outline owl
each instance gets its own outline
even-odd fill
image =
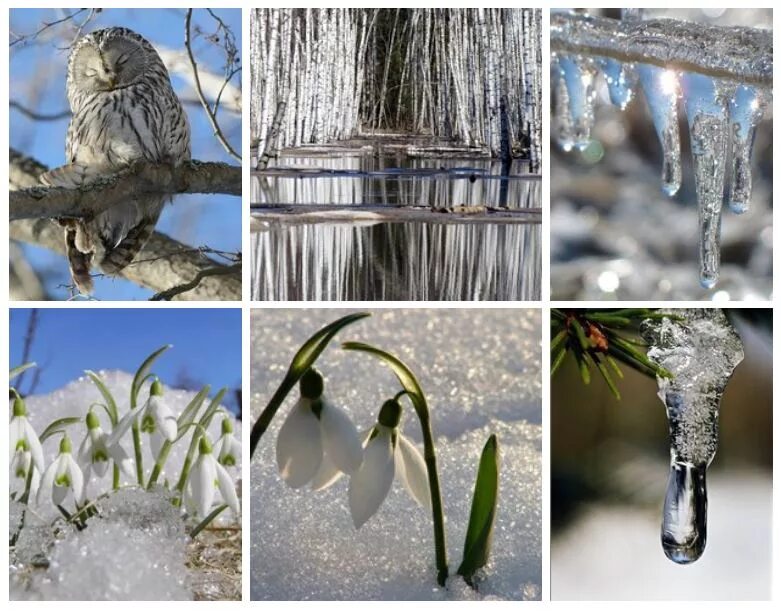
[[[118,171],[139,161],[177,165],[190,159],[190,131],[186,115],[170,81],[169,74],[156,50],[145,38],[127,28],[114,27],[88,33],[76,42],[69,56],[67,74],[67,95],[72,115],[66,138],[66,164],[42,175],[42,182],[47,185],[73,188]],[[74,283],[82,293],[91,293],[93,285],[90,270],[97,264],[105,274],[117,274],[134,259],[151,235],[168,196],[141,194],[127,201],[121,202],[92,218],[59,220],[65,231],[66,254]]]

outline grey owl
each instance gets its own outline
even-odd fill
[[[126,28],[112,27],[87,34],[77,41],[69,57],[67,76],[67,95],[72,113],[66,140],[66,164],[43,174],[41,181],[50,186],[75,187],[120,170],[138,161],[179,164],[190,159],[190,132],[186,115],[172,87],[167,70],[153,46],[139,34]],[[144,194],[116,205],[90,219],[60,221],[64,227],[67,256],[74,283],[84,294],[92,291],[91,267],[96,263],[106,274],[116,274],[132,261],[151,235],[167,200],[166,196]]]

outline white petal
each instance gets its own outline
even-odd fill
[[[139,413],[144,408],[146,404],[142,404],[142,405],[135,407],[122,417],[107,438],[106,441],[107,446],[113,445],[119,442],[121,438],[129,430]]]
[[[427,471],[424,459],[416,447],[400,433],[399,435],[396,450],[396,458],[401,464],[397,474],[412,498],[425,508],[431,509],[431,496],[429,490]]]
[[[332,462],[327,453],[324,453],[321,465],[311,484],[311,488],[314,492],[328,488],[341,478],[344,473]]]
[[[150,436],[150,443],[153,460],[156,461],[160,455],[161,450],[165,440],[164,438],[158,430],[155,430]]]
[[[279,471],[281,476],[291,488],[299,488],[307,484],[316,475],[322,461],[323,453],[319,421],[310,409],[308,401],[300,400],[293,408],[280,429],[277,440],[276,453]]]
[[[177,434],[177,423],[176,418],[166,404],[159,398],[159,397],[153,396],[149,398],[149,407],[150,413],[156,424],[156,428],[158,429],[165,439],[171,442],[175,441]]]
[[[135,475],[133,468],[133,461],[121,445],[117,444],[118,445],[108,446],[107,450],[114,462],[127,476],[132,477]]]
[[[9,423],[9,451],[10,449],[9,459],[13,456],[17,448],[16,447],[20,439],[22,439],[24,434],[24,424],[22,416],[14,416]]]
[[[70,489],[66,486],[63,486],[55,484],[52,489],[52,500],[55,505],[60,505],[66,500],[68,493]]]
[[[213,504],[215,492],[215,483],[216,473],[213,456],[210,454],[201,454],[196,463],[196,467],[191,477],[191,484],[193,488],[193,498],[200,516],[206,516]]]
[[[81,505],[84,501],[86,491],[84,479],[82,471],[70,454],[65,454],[67,467],[71,482],[71,486],[77,505]]]
[[[51,494],[60,460],[56,459],[45,469],[36,497],[36,504],[41,505],[45,499],[45,494]]]
[[[234,483],[233,483],[232,479],[225,468],[217,462],[214,462],[216,473],[218,486],[223,499],[237,517],[240,513],[239,502]]]
[[[213,454],[218,457],[218,461],[221,456],[223,446],[227,438],[227,435],[221,435],[217,441],[213,444],[212,449]]]
[[[365,452],[363,462],[357,473],[350,479],[349,500],[351,514],[356,528],[360,528],[379,508],[390,490],[394,475],[394,456],[391,441],[390,432],[381,430],[378,435],[369,441]]]
[[[88,432],[83,439],[78,448],[77,455],[78,462],[85,468],[92,463],[92,439]]]
[[[32,426],[26,418],[24,420],[25,433],[28,445],[32,455],[34,465],[42,472],[44,468],[44,464],[43,451],[38,437]]]
[[[354,474],[361,465],[363,454],[360,438],[356,429],[349,417],[342,409],[324,400],[320,417],[320,424],[322,433],[323,447],[324,452],[339,469],[348,474]]]

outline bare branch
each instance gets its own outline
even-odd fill
[[[232,266],[217,266],[205,269],[198,272],[192,281],[182,284],[160,292],[151,297],[149,301],[169,301],[177,296],[195,289],[201,282],[205,278],[212,276],[241,274],[241,264],[237,264]]]
[[[662,19],[643,21],[623,21],[591,16],[560,13],[553,13],[550,24],[550,50],[594,56],[609,57],[624,62],[646,63],[771,87],[773,79],[773,31],[754,28],[713,26],[670,19]]]
[[[88,10],[94,11],[94,9],[79,8],[74,12],[66,15],[60,19],[49,22],[43,22],[42,26],[36,31],[34,33],[25,35],[18,35],[12,32],[10,36],[15,37],[10,43],[8,47],[12,47],[20,43],[36,38],[50,28],[75,19],[78,15]],[[91,17],[92,13],[88,16]]]
[[[159,232],[155,232],[140,253],[135,261],[122,270],[120,275],[133,282],[157,292],[165,290],[173,286],[179,286],[197,277],[202,271],[221,266],[206,255],[204,249],[197,249],[177,241]],[[241,299],[241,275],[235,264],[221,267],[233,269],[235,273],[202,277],[198,285],[189,291],[178,294],[173,298],[179,300],[218,300],[237,301]],[[61,228],[47,219],[11,221],[9,228],[10,239],[39,246],[64,255],[65,247]],[[9,183],[11,188],[27,188],[39,183],[39,175],[48,169],[35,160],[10,148],[9,161]]]
[[[195,90],[212,127],[215,136],[229,155],[241,163],[241,156],[234,149],[227,140],[218,123],[215,114],[205,98],[200,81],[197,63],[192,50],[191,41],[191,29],[192,9],[188,9],[185,20],[185,46],[191,66],[195,83]]]
[[[9,201],[9,220],[40,218],[78,218],[91,217],[139,194],[216,193],[241,196],[241,168],[222,163],[191,161],[178,166],[166,164],[157,165],[146,163],[139,163],[122,172],[104,177],[79,188],[48,187],[36,187],[11,191]]]
[[[19,112],[30,119],[37,121],[55,121],[67,118],[71,115],[70,110],[65,110],[53,113],[41,113],[33,110],[14,100],[10,100],[9,104],[10,108]]]

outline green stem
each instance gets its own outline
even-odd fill
[[[137,481],[138,485],[143,487],[144,473],[142,451],[139,425],[136,418],[132,425],[132,436],[134,448],[134,452],[136,467]]]
[[[173,443],[167,440],[166,439],[161,448],[160,453],[151,473],[147,485],[147,490],[151,490],[157,481],[161,473]]]
[[[120,486],[120,471],[119,466],[115,463],[113,466],[113,474],[112,489],[116,491]]]

